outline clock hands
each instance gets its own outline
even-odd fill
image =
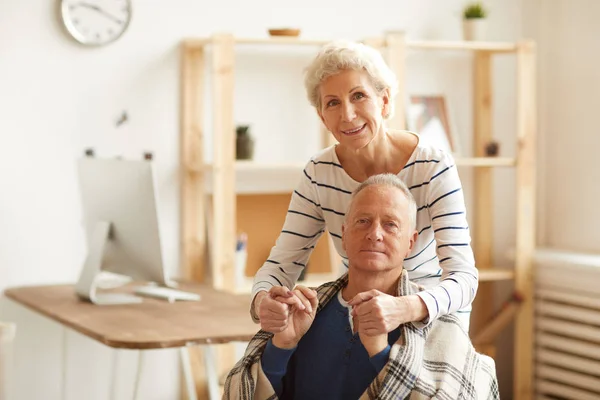
[[[108,18],[121,25],[124,23],[120,20],[96,5],[83,2],[79,2],[77,5],[91,9],[99,13]]]

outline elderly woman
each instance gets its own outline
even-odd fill
[[[343,221],[353,190],[370,176],[383,173],[395,173],[409,188],[417,203],[417,240],[410,255],[403,260],[411,280],[428,289],[410,296],[396,297],[373,291],[358,293],[350,303],[358,315],[371,314],[369,330],[374,335],[392,331],[402,324],[411,322],[417,327],[423,327],[442,315],[457,312],[468,331],[471,304],[478,288],[478,272],[475,266],[461,183],[454,160],[450,154],[424,143],[416,133],[387,129],[386,121],[394,111],[392,100],[397,91],[396,78],[377,50],[359,43],[335,42],[324,47],[306,70],[305,84],[308,97],[322,121],[338,143],[315,154],[306,164],[301,181],[293,194],[283,228],[267,260],[254,277],[251,317],[266,331],[276,333],[285,329],[289,306],[310,310],[310,303],[304,303],[291,292],[321,234],[327,229],[331,235],[336,249],[347,266],[347,260],[341,241]]]

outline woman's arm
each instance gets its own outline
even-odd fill
[[[301,179],[296,189],[292,194],[286,218],[281,232],[274,246],[271,250],[267,260],[255,275],[252,291],[252,298],[251,315],[255,323],[259,321],[257,309],[261,302],[268,298],[265,294],[274,286],[284,286],[291,290],[295,285],[325,227],[325,221],[314,183],[314,164],[309,161],[304,170]]]
[[[436,245],[436,249],[439,265],[442,272],[441,280],[439,284],[418,294],[426,305],[429,317],[426,323],[430,322],[441,316],[457,311],[471,304],[476,294],[478,287],[478,275],[471,246],[471,237],[466,215],[466,210],[461,183],[453,157],[445,153],[432,173],[428,188],[427,202]]]

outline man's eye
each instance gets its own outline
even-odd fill
[[[360,219],[356,221],[358,222],[356,223],[361,224],[365,224],[369,221],[366,219]]]

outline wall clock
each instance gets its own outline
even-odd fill
[[[113,42],[123,35],[128,28],[132,13],[131,0],[60,0],[60,17],[68,33],[77,41],[82,44],[92,46],[101,46]]]

